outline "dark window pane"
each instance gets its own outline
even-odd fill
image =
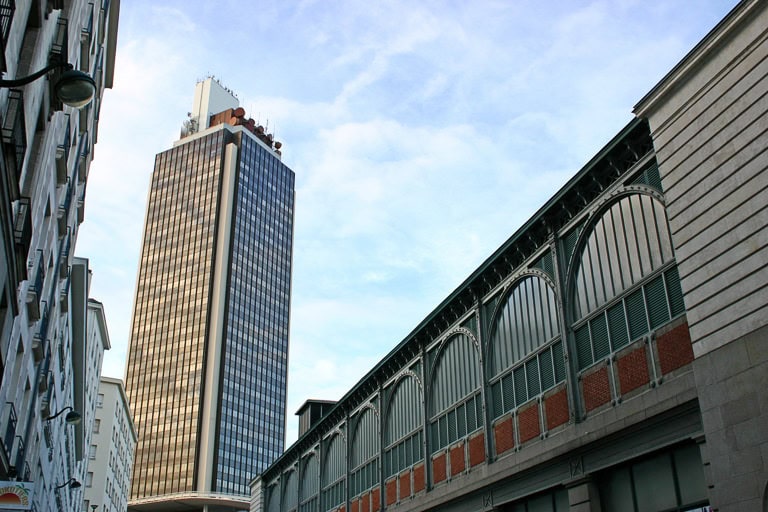
[[[698,445],[690,445],[677,450],[674,454],[675,469],[677,476],[681,499],[681,506],[702,502],[707,500],[707,493],[700,453]]]
[[[635,464],[632,470],[634,481],[638,512],[655,512],[676,507],[677,503],[670,456],[666,454]]]

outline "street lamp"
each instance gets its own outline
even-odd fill
[[[59,490],[67,486],[71,489],[76,489],[80,487],[81,487],[81,483],[77,480],[74,478],[70,478],[69,480],[62,484],[55,487],[55,490]]]
[[[81,414],[73,409],[74,408],[70,406],[66,406],[55,414],[51,416],[45,418],[46,421],[50,421],[54,419],[59,416],[66,411],[69,410],[65,418],[66,423],[73,425],[76,425],[80,423],[82,418]]]
[[[73,64],[66,63],[56,63],[50,64],[42,69],[25,77],[10,80],[0,79],[0,88],[8,88],[24,86],[34,81],[55,69],[61,68],[65,70],[54,85],[54,92],[58,99],[63,103],[74,108],[82,108],[91,102],[96,92],[96,84],[92,77],[83,72],[74,69]]]

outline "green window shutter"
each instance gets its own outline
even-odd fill
[[[467,405],[466,412],[467,420],[467,432],[471,432],[478,428],[477,416],[476,413],[474,400],[470,400]],[[498,416],[503,412],[500,408],[497,413]]]
[[[604,314],[600,314],[599,316],[590,321],[595,357],[595,361],[599,361],[609,355],[611,351],[608,334],[607,322]]]
[[[528,385],[529,399],[541,393],[541,387],[539,373],[539,368],[538,359],[535,357],[525,364],[526,369],[527,387]]]
[[[625,301],[627,312],[630,336],[630,340],[634,340],[648,333],[649,330],[642,290],[637,290],[628,296]]]
[[[679,315],[685,312],[685,309],[679,275],[677,267],[676,265],[664,273],[669,297],[670,308],[673,316]]]
[[[502,386],[501,379],[493,384],[492,384],[490,388],[491,398],[492,416],[496,417],[502,414],[504,409],[501,390]]]
[[[646,170],[647,181],[649,185],[655,188],[661,192],[663,192],[662,184],[659,172],[658,165],[654,164]]]
[[[457,430],[458,438],[463,438],[467,433],[466,415],[467,403],[460,405],[457,409]]]
[[[512,373],[510,373],[504,377],[502,385],[503,389],[503,411],[505,412],[510,410],[515,407],[515,403],[514,394],[515,390],[514,377]]]
[[[649,186],[654,188],[661,192],[663,192],[661,180],[659,172],[658,166],[655,162],[654,164],[645,169],[631,184],[641,184]]]
[[[532,267],[537,268],[548,274],[549,276],[554,278],[554,266],[553,259],[551,251],[547,251],[543,256],[532,265]]]
[[[523,368],[522,366],[514,371],[514,379],[515,387],[516,405],[518,406],[522,404],[527,401],[528,397],[526,386],[526,382],[524,366]]]
[[[586,324],[575,331],[575,340],[578,364],[580,370],[589,366],[594,362],[592,356],[591,343],[588,325]]]
[[[448,419],[447,413],[440,418],[440,423],[441,448],[447,446],[450,442]]]
[[[624,309],[624,304],[621,302],[611,307],[607,312],[608,322],[613,352],[625,346],[629,343],[629,338],[626,317]]]
[[[565,363],[562,340],[554,344],[552,348],[554,361],[555,375],[556,382],[558,383],[565,380],[566,376]]]
[[[654,329],[666,323],[670,319],[667,300],[662,275],[655,279],[646,285],[646,295],[647,307],[650,318],[650,328]]]
[[[447,415],[447,430],[448,428],[447,443],[449,444],[456,440],[457,440],[456,417],[456,410],[450,410]]]
[[[551,350],[546,350],[540,354],[539,359],[540,359],[539,363],[541,376],[541,381],[542,391],[553,387],[555,383],[555,373],[553,365],[553,358]]]
[[[404,459],[405,463],[404,467],[409,467],[414,463],[413,454],[413,446],[415,441],[415,437],[411,435],[404,444],[405,448]]]

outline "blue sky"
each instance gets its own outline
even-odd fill
[[[296,440],[297,420],[292,415],[307,398],[338,399],[401,340],[632,118],[631,108],[736,4],[736,0],[601,0],[351,1],[309,0],[300,2],[131,0],[122,2],[114,89],[106,91],[76,254],[88,258],[94,275],[90,295],[104,303],[112,344],[102,373],[123,379],[146,196],[155,154],[172,146],[191,106],[195,82],[212,74],[236,93],[248,114],[269,126],[283,145],[283,161],[296,172],[294,263],[288,395],[288,444]]]

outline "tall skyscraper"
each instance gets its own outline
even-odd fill
[[[281,453],[284,447],[286,385],[294,203],[294,172],[281,162],[280,146],[238,106],[238,99],[217,81],[210,78],[197,83],[192,113],[173,148],[157,155],[151,180],[136,291],[126,378],[126,388],[138,436],[129,506],[133,510],[227,510],[248,508],[249,481]]]

